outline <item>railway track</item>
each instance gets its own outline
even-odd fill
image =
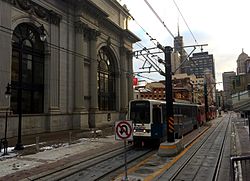
[[[89,181],[94,180],[98,180],[102,179],[106,177],[111,173],[116,171],[124,167],[124,149],[125,148],[121,147],[120,148],[100,154],[94,157],[71,164],[69,166],[63,167],[41,175],[35,178],[32,178],[32,180],[49,180],[51,181],[56,180],[87,180]],[[136,149],[132,146],[128,146],[127,149],[127,163],[130,163],[135,161],[145,156],[154,150],[151,149],[147,149],[141,150]]]
[[[231,114],[227,117],[224,117],[214,128],[210,130],[206,137],[200,141],[198,145],[189,156],[187,156],[185,161],[181,165],[178,169],[177,169],[170,175],[166,176],[166,174],[161,175],[157,180],[167,179],[170,180],[218,180],[219,173],[222,160],[223,152],[225,148],[225,142],[231,118]],[[210,153],[206,152],[210,151]]]

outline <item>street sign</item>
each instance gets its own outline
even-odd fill
[[[133,139],[133,134],[132,136],[133,128],[132,121],[127,120],[123,120],[121,121],[116,121],[115,126],[115,139],[118,140],[125,140],[132,141]]]
[[[126,181],[128,180],[127,173],[127,157],[126,140],[131,141],[133,140],[133,136],[132,131],[133,133],[133,128],[132,121],[126,120],[122,120],[120,121],[116,121],[115,124],[115,139],[118,140],[123,140],[124,142],[124,154],[125,170],[125,176],[124,180]]]

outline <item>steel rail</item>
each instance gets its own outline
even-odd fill
[[[112,164],[112,159],[122,157],[124,153],[124,148],[122,147],[111,151],[107,151],[105,154],[101,153],[97,156],[76,163],[69,166],[63,167],[57,170],[37,178],[31,180],[51,180],[49,181],[58,180],[71,180],[71,177],[76,177],[86,170],[92,170],[92,167],[97,167],[95,166],[101,165],[106,162],[110,162],[111,166]],[[97,180],[102,178],[115,171],[115,170],[119,170],[122,167],[124,167],[124,164],[121,164],[120,166],[112,168],[112,166],[109,167],[111,169],[106,172],[105,172],[99,176],[97,173],[94,179],[93,177],[93,180]],[[143,154],[138,154],[135,158],[127,160],[129,164],[130,163],[137,159],[138,159],[152,151],[153,150],[146,150]],[[135,151],[133,146],[129,146],[126,151],[132,152]],[[85,178],[81,178],[81,180],[83,179]]]
[[[176,179],[176,178],[190,161],[194,156],[201,148],[204,144],[212,135],[216,130],[216,128],[213,130],[212,130],[210,134],[206,136],[206,138],[200,142],[200,144],[193,152],[184,163],[184,164],[181,165],[181,167],[179,167],[175,173],[171,176],[169,180],[171,180],[172,181]],[[217,126],[221,125],[222,124],[224,119],[225,119],[227,118],[223,118],[219,123]],[[224,139],[228,128],[229,120],[227,126],[224,137]],[[218,161],[217,166],[219,163]],[[230,120],[230,117],[229,118]],[[221,150],[220,151],[221,153]],[[220,155],[221,157],[221,154]]]
[[[97,181],[102,180],[107,180],[105,179],[109,174],[110,176],[110,173],[120,170],[123,166],[124,167],[125,164],[121,165],[120,166],[113,169],[99,177],[95,179],[96,181],[99,180]],[[148,155],[149,154],[153,153],[153,149],[151,149],[149,150],[143,154],[139,155],[135,158],[132,159],[127,162],[127,164],[130,164],[138,160],[143,158],[143,157]]]
[[[217,159],[217,163],[216,165],[214,174],[213,179],[214,181],[218,180],[220,170],[221,162],[222,164],[223,153],[225,149],[225,142],[228,129],[230,121],[231,121],[232,115],[230,114],[229,120],[227,126],[224,137],[223,136],[222,146],[220,150],[219,157],[218,161]]]
[[[38,180],[42,179],[46,177],[52,177],[50,176],[55,175],[71,168],[79,165],[85,163],[89,162],[94,159],[100,159],[105,156],[113,153],[116,154],[116,152],[121,153],[119,152],[123,152],[124,147],[122,146],[119,147],[111,150],[107,150],[104,152],[98,153],[97,155],[91,156],[87,158],[75,161],[66,165],[55,169],[47,172],[44,172],[40,174],[35,176],[32,176],[29,178],[26,179],[33,180]],[[127,149],[130,150],[131,150],[133,146],[128,146]]]
[[[64,173],[62,176],[61,174],[57,176],[58,177],[54,180],[79,180],[99,180],[105,177],[111,173],[118,170],[126,165],[125,164],[123,161],[124,160],[119,160],[119,158],[123,158],[124,154],[124,151],[122,152],[104,159],[98,161],[94,161],[88,165],[89,164],[85,164],[83,167],[77,168],[75,170],[68,172],[70,173]],[[153,151],[151,150],[146,150],[142,152],[144,153],[137,154],[134,158],[127,158],[127,163],[130,163],[146,155],[151,152]],[[95,168],[102,168],[104,163],[104,166],[106,161],[107,162],[110,164],[105,167],[107,167],[109,168],[105,171],[101,170],[101,173],[96,172]],[[127,155],[132,155],[133,151],[135,154],[136,150],[132,149],[128,151],[131,153]],[[84,172],[88,172],[89,175],[88,175],[84,177]],[[112,163],[117,163],[117,161],[121,161],[117,166],[114,164]],[[93,172],[93,174],[89,174],[89,170]],[[114,160],[115,160],[115,162],[111,162]],[[91,178],[86,178],[86,177],[90,177]]]

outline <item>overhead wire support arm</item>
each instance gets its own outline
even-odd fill
[[[134,55],[136,59],[139,55],[140,56],[151,54],[153,57],[153,55],[163,53],[161,51],[157,52],[152,52],[148,53],[148,52],[143,53],[138,51],[137,53],[136,51]]]
[[[157,54],[164,53],[158,46],[157,47],[147,48],[144,47],[142,50],[138,50],[133,52],[133,56],[134,54],[135,58],[138,58],[140,56],[142,56],[145,60],[144,65],[143,63],[142,69],[149,68],[149,72],[151,72],[151,70],[150,70],[152,67],[158,72],[162,75],[166,74],[164,72],[156,62],[162,63],[158,61],[161,59],[157,56]],[[149,67],[145,67],[145,64],[148,63],[151,65]],[[156,60],[152,58],[154,57],[158,57],[158,59]],[[150,52],[153,50],[155,52]],[[148,56],[151,55],[151,57]],[[158,45],[159,43],[156,44]],[[160,49],[160,51],[158,50]]]
[[[156,47],[146,48],[144,47],[143,49],[134,51],[133,54],[136,58],[137,57],[141,55],[153,54],[152,55],[161,53],[163,53],[159,51],[157,52],[150,52],[150,50],[157,50],[160,48]],[[144,51],[145,51],[145,53],[141,53]]]
[[[189,58],[196,49],[196,47],[201,47],[201,49],[203,50],[202,46],[203,47],[204,46],[208,46],[208,44],[200,44],[196,45],[191,45],[181,47],[184,49],[185,48],[189,48],[193,47],[193,49],[188,55],[184,61],[178,66],[174,72],[175,73],[178,71]]]
[[[142,55],[150,64],[154,69],[160,73],[162,72],[161,68],[154,62],[157,60],[153,61],[148,55]]]
[[[159,71],[154,70],[156,71],[140,71],[132,73],[135,74],[138,75],[136,74],[149,73],[157,73]]]
[[[149,70],[149,74],[150,72],[150,68],[151,70],[152,66],[150,63],[150,62],[147,61],[149,60],[145,60],[141,68],[138,69],[147,69],[148,67]],[[147,67],[145,66],[147,62],[149,63],[151,65],[149,66]]]
[[[202,48],[204,46],[208,46],[208,44],[199,44],[195,45],[191,45],[183,46],[182,48],[195,47],[201,47]]]
[[[148,80],[157,81],[157,80],[151,78],[146,76],[143,76],[138,73],[137,75],[136,73],[137,76],[148,79]]]

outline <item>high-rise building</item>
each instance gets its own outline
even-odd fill
[[[187,54],[184,49],[183,36],[180,36],[179,29],[178,27],[178,37],[177,35],[174,39],[174,53],[179,53],[180,57],[179,59],[181,66],[182,67],[176,67],[178,68],[178,72],[176,70],[176,73],[182,73],[186,73],[186,62],[183,61],[186,61],[187,57],[188,57]],[[175,72],[174,70],[171,71]]]
[[[210,71],[211,71],[213,77],[215,80],[215,68],[214,63],[213,54],[208,54],[208,52],[202,52],[198,53],[194,53],[192,57],[190,57],[189,64],[188,62],[189,66],[186,70],[188,75],[193,74],[194,74],[198,77],[204,77],[205,72],[209,70]]]
[[[181,63],[180,60],[181,62],[180,58],[180,54],[177,52],[173,52],[171,55],[171,69],[174,74],[180,74],[181,71],[180,66]]]
[[[232,105],[232,100],[231,95],[233,91],[233,83],[235,79],[236,75],[236,72],[232,71],[228,72],[224,72],[222,75],[223,81],[223,87],[225,98],[225,103],[224,101],[225,107],[226,108],[230,108]]]

